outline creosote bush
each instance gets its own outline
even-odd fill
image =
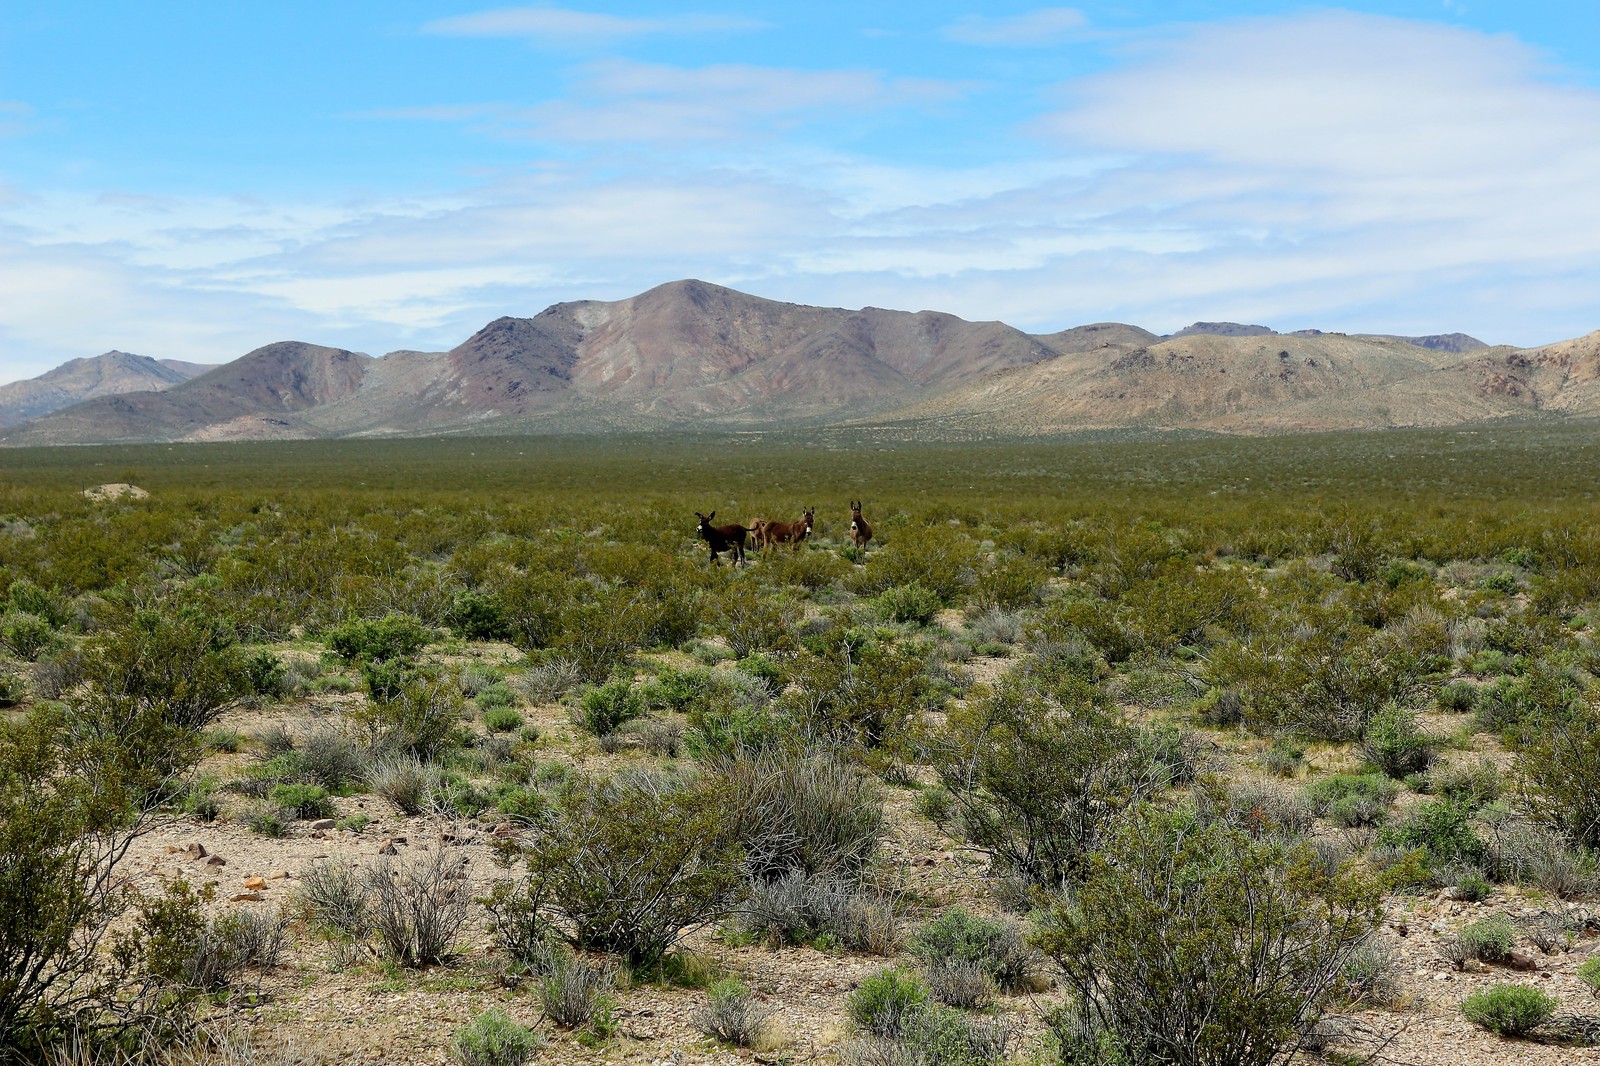
[[[1057,963],[1081,1013],[1069,1053],[1098,1062],[1096,1048],[1114,1048],[1129,1061],[1175,1061],[1222,1066],[1275,1063],[1295,1045],[1336,990],[1348,960],[1375,927],[1379,914],[1377,889],[1352,870],[1326,870],[1309,848],[1252,838],[1220,822],[1202,826],[1188,813],[1147,811],[1123,825],[1088,861],[1076,891],[1051,906],[1037,936],[1040,947]]]

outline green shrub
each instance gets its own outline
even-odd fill
[[[937,593],[914,581],[908,585],[892,587],[879,594],[874,601],[875,607],[884,618],[891,622],[929,625],[943,605]]]
[[[274,804],[258,803],[247,809],[241,818],[244,824],[253,832],[266,837],[277,838],[284,836],[288,831],[288,822],[291,816],[280,807]]]
[[[1558,1004],[1554,997],[1536,988],[1517,984],[1501,984],[1469,994],[1461,1003],[1462,1015],[1472,1023],[1503,1036],[1519,1037],[1527,1034],[1551,1018]]]
[[[479,709],[485,711],[494,709],[515,707],[520,701],[514,690],[503,681],[495,681],[476,690],[472,697]]]
[[[377,619],[358,619],[333,628],[325,635],[329,648],[347,662],[410,660],[428,644],[433,634],[413,615],[391,613]]]
[[[1377,712],[1368,723],[1362,741],[1362,751],[1369,760],[1391,778],[1399,779],[1426,769],[1433,759],[1433,740],[1420,731],[1414,712],[1390,705]]]
[[[811,945],[819,947],[837,947],[879,955],[891,955],[900,944],[898,920],[894,901],[862,887],[855,878],[838,874],[810,875],[798,869],[773,879],[752,881],[736,923],[741,930],[775,945]]]
[[[1517,773],[1526,784],[1536,813],[1548,823],[1565,831],[1574,841],[1587,848],[1600,848],[1600,708],[1586,703],[1577,709],[1557,711],[1548,707],[1537,717],[1538,727],[1527,732],[1515,748]]]
[[[300,819],[317,819],[330,817],[334,812],[334,807],[325,789],[317,785],[294,783],[287,783],[273,786],[269,794],[270,801],[289,817]]]
[[[924,710],[935,709],[938,703],[927,669],[927,649],[919,645],[886,643],[855,630],[832,631],[816,642],[818,649],[800,652],[794,660],[791,678],[795,685],[784,701],[800,724],[815,734],[871,749],[883,749],[890,758],[908,742],[910,732]]]
[[[575,946],[618,953],[632,966],[648,966],[697,926],[720,919],[735,902],[742,879],[742,851],[734,834],[737,824],[724,794],[710,782],[630,775],[607,781],[577,777],[555,798],[542,830],[522,850],[531,874],[537,879],[537,905],[559,919],[562,932]]]
[[[1488,847],[1472,826],[1470,809],[1448,799],[1423,802],[1412,808],[1400,825],[1382,830],[1379,837],[1383,843],[1402,848],[1421,848],[1426,850],[1429,862],[1436,868],[1453,864],[1476,864],[1482,861]]]
[[[1479,687],[1467,681],[1453,681],[1441,688],[1437,694],[1436,701],[1440,709],[1452,713],[1471,713],[1477,708]]]
[[[546,971],[539,981],[538,996],[543,1012],[558,1024],[570,1029],[584,1028],[600,1037],[608,1036],[614,1027],[615,1005],[614,989],[616,973],[613,967],[589,965],[565,949],[552,954]]]
[[[958,962],[970,964],[1000,987],[1011,992],[1024,991],[1030,987],[1037,962],[1035,953],[1027,944],[1021,930],[1006,920],[985,918],[973,915],[959,906],[949,909],[914,933],[907,944],[910,952],[929,966],[941,963]]]
[[[460,741],[465,702],[457,685],[434,671],[410,671],[391,695],[374,699],[365,706],[351,712],[351,718],[366,727],[370,739],[369,746],[378,751],[405,751],[425,760],[434,759]]]
[[[1495,914],[1470,923],[1463,927],[1458,934],[1461,947],[1467,955],[1485,962],[1500,962],[1505,960],[1514,948],[1518,933],[1511,920],[1503,914]]]
[[[1576,975],[1583,984],[1596,996],[1600,996],[1600,958],[1590,958],[1580,965],[1576,971]]]
[[[45,652],[61,644],[61,640],[47,620],[34,614],[15,612],[0,616],[0,645],[21,659],[32,661]]]
[[[245,659],[244,666],[249,690],[257,695],[278,700],[288,693],[290,686],[289,675],[282,661],[269,651],[259,650]]]
[[[400,754],[382,759],[374,763],[368,774],[368,783],[375,793],[392,804],[404,814],[411,815],[419,813],[428,794],[437,778],[436,772],[414,755]]]
[[[1319,779],[1307,785],[1303,793],[1314,811],[1341,826],[1349,827],[1382,825],[1387,819],[1388,811],[1400,791],[1400,784],[1385,776],[1373,774],[1354,775],[1342,774]]]
[[[1092,690],[1079,686],[1048,694],[1024,683],[1012,681],[950,713],[945,728],[935,739],[935,760],[942,782],[954,798],[970,841],[993,854],[998,865],[1038,885],[1053,887],[1073,879],[1128,806],[1164,787],[1166,774],[1139,750],[1138,731],[1098,703]]]
[[[1088,858],[1077,893],[1051,907],[1040,928],[1038,944],[1055,960],[1083,1013],[1070,1054],[1082,1054],[1107,1044],[1124,1049],[1130,1062],[1163,1062],[1173,1048],[1184,1048],[1185,1062],[1269,1064],[1294,1045],[1336,990],[1347,961],[1373,930],[1381,913],[1377,887],[1344,870],[1329,871],[1307,846],[1252,840],[1245,832],[1217,823],[1200,827],[1189,814],[1148,812],[1122,826],[1104,847]]]
[[[468,640],[492,641],[509,639],[513,634],[513,626],[506,616],[505,608],[494,593],[464,588],[456,593],[445,616],[445,622],[458,636]]]
[[[951,816],[954,806],[954,800],[949,790],[940,785],[929,785],[919,790],[915,804],[917,813],[937,825],[943,825]]]
[[[571,715],[575,724],[596,737],[605,737],[615,732],[623,725],[646,714],[644,695],[634,687],[630,678],[616,678],[600,686],[592,687],[581,693]]]
[[[499,706],[486,709],[483,713],[483,720],[486,727],[493,732],[511,732],[520,728],[525,723],[522,714],[512,707]]]
[[[883,1037],[897,1037],[907,1029],[913,1017],[924,1009],[928,1002],[928,992],[916,975],[900,967],[886,967],[863,979],[855,990],[847,998],[846,1007],[851,1020],[864,1031]]]
[[[544,1041],[532,1030],[514,1021],[501,1008],[492,1007],[478,1015],[455,1033],[451,1046],[452,1057],[463,1066],[521,1066],[532,1058]]]

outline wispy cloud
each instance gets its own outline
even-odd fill
[[[767,24],[757,20],[734,16],[688,14],[654,17],[627,17],[561,8],[541,6],[506,8],[435,20],[422,26],[423,33],[451,36],[491,37],[515,37],[547,45],[597,44],[656,35],[695,35],[743,32],[765,28]]]
[[[530,109],[523,116],[528,134],[570,142],[695,142],[731,139],[813,120],[836,121],[840,115],[940,103],[960,97],[967,89],[958,83],[918,78],[892,78],[873,71],[788,69],[734,64],[687,68],[615,60],[586,66],[565,99]]]
[[[947,39],[970,45],[1011,47],[1041,47],[1055,45],[1079,36],[1088,26],[1088,20],[1082,11],[1072,8],[1044,8],[1018,15],[998,17],[975,15],[964,16],[947,25],[942,32]]]

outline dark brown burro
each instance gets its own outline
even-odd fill
[[[813,531],[815,508],[804,508],[801,519],[790,523],[767,521],[761,526],[761,547],[789,542],[797,550],[810,536]]]
[[[853,545],[858,548],[863,548],[872,537],[872,528],[862,515],[861,509],[863,504],[859,501],[855,501],[850,504],[851,511],[850,532]]]
[[[719,562],[719,553],[726,551],[731,552],[735,566],[744,561],[746,536],[753,530],[738,524],[715,526],[711,525],[711,520],[716,516],[714,511],[707,515],[695,512],[699,522],[697,531],[699,536],[708,542],[710,550],[710,561],[715,564]]]

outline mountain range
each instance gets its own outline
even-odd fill
[[[1126,323],[1096,323],[1049,334],[1029,334],[1000,322],[971,322],[945,313],[819,307],[777,302],[692,280],[673,282],[624,300],[557,303],[531,318],[498,318],[448,352],[395,351],[379,357],[301,342],[272,343],[215,368],[109,352],[0,389],[0,427],[0,442],[8,445],[328,438],[332,437],[897,423],[927,432],[1054,433],[1114,427],[1185,428],[1241,433],[1457,423],[1549,411],[1575,415],[1600,414],[1600,333],[1538,348],[1491,347],[1462,334],[1410,337],[1274,330],[1235,323],[1197,323],[1166,338]]]

